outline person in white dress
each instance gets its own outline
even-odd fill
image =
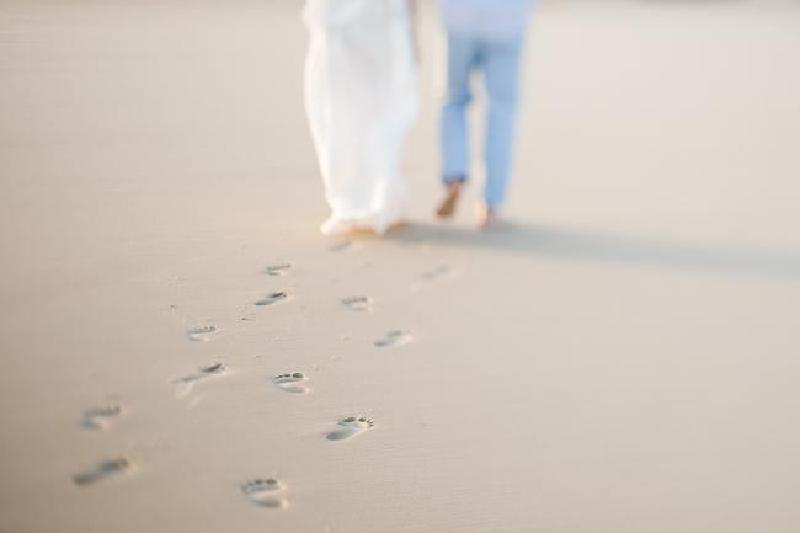
[[[304,17],[310,36],[305,73],[305,102],[311,132],[331,214],[321,228],[323,234],[341,234],[357,230],[369,230],[382,234],[405,218],[407,206],[407,187],[400,170],[404,142],[416,116],[418,101],[412,0],[306,0]]]

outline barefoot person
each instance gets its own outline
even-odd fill
[[[470,177],[469,161],[467,111],[472,99],[470,88],[470,78],[473,71],[482,70],[488,101],[484,147],[485,169],[485,191],[479,219],[480,226],[492,225],[498,221],[499,211],[504,202],[511,173],[518,100],[521,56],[532,0],[440,0],[443,20],[447,32],[448,54],[447,77],[447,92],[441,118],[442,177],[446,194],[437,211],[438,217],[447,218],[454,214],[463,188]]]
[[[310,35],[305,74],[305,98],[308,118],[331,215],[321,228],[324,234],[339,234],[357,230],[369,230],[382,234],[391,226],[402,221],[406,213],[406,185],[399,169],[404,141],[415,117],[418,101],[412,27],[412,0],[306,0],[304,16]]]

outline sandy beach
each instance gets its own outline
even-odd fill
[[[505,232],[477,233],[472,210],[479,181],[454,223],[438,224],[431,215],[437,197],[437,21],[431,4],[421,13],[423,108],[404,164],[416,200],[411,227],[384,238],[325,239],[317,229],[327,213],[303,110],[302,81],[305,38],[297,1],[0,1],[0,533],[217,533],[222,532],[503,533],[794,533],[800,529],[800,392],[800,154],[800,4],[791,0],[713,1],[543,1],[530,38],[520,153],[508,213],[516,225]]]

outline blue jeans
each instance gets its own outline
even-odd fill
[[[473,98],[470,89],[470,78],[473,71],[482,70],[488,100],[487,116],[484,146],[485,170],[486,179],[484,197],[487,207],[500,207],[504,202],[512,167],[519,95],[520,65],[523,37],[500,40],[489,40],[467,34],[448,33],[448,70],[447,93],[441,116],[441,146],[443,157],[443,179],[445,184],[469,179],[469,132],[466,113]]]

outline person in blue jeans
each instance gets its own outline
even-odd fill
[[[478,223],[483,227],[494,225],[499,221],[500,210],[505,200],[508,183],[511,175],[519,96],[521,54],[533,0],[440,0],[443,21],[447,34],[448,51],[447,74],[447,92],[441,115],[442,176],[446,195],[436,210],[439,218],[449,218],[454,214],[463,189],[470,177],[469,131],[466,113],[472,101],[470,79],[473,72],[482,71],[488,100],[484,147],[485,169],[485,190]]]

